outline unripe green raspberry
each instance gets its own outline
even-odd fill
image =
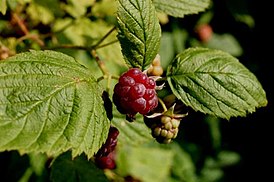
[[[166,138],[168,139],[172,139],[174,137],[174,133],[172,131],[168,131]]]
[[[174,103],[173,104],[169,109],[165,108],[161,110],[156,110],[158,109],[157,107],[155,111],[159,111],[149,116],[145,115],[144,117],[144,121],[147,126],[151,129],[151,133],[154,138],[160,143],[169,143],[178,136],[180,121],[181,121],[183,117],[187,116],[187,114],[178,114],[180,113],[178,109],[182,107],[177,107],[176,105],[177,101],[173,94],[172,94],[165,97],[166,102],[170,104],[170,103]]]
[[[165,115],[165,113],[162,114],[153,118],[144,117],[144,120],[146,124],[151,130],[152,136],[160,143],[169,143],[174,139],[177,137],[179,129],[180,122],[181,118],[176,118],[177,116],[175,113],[173,116]]]
[[[156,137],[160,136],[161,132],[162,129],[158,127],[156,127],[155,129],[154,127],[153,133],[152,133],[154,137]]]
[[[172,124],[172,128],[178,128],[180,123],[180,120],[176,119],[173,118],[173,120],[172,118],[170,123]]]
[[[167,134],[168,134],[168,130],[164,129],[162,129],[161,132],[160,137],[162,137],[166,138]]]
[[[173,126],[171,122],[169,122],[165,124],[164,127],[166,130],[169,130],[173,128]],[[172,121],[172,120],[171,119],[171,121]]]
[[[172,119],[168,116],[163,115],[161,118],[161,123],[164,124],[169,123],[171,120]]]
[[[167,144],[171,142],[171,139],[164,139],[162,142],[162,143]]]

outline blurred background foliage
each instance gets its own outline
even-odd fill
[[[116,162],[118,167],[113,171],[102,171],[90,164],[86,164],[86,159],[82,156],[75,161],[70,161],[71,165],[65,167],[67,158],[63,156],[50,166],[52,159],[42,154],[21,155],[15,151],[0,152],[0,181],[47,181],[54,179],[58,181],[66,181],[65,176],[71,174],[70,181],[74,179],[76,173],[84,175],[86,179],[99,176],[100,181],[106,181],[105,175],[109,180],[120,181],[176,181],[197,182],[264,181],[271,173],[267,164],[272,157],[270,150],[271,127],[267,118],[271,118],[272,102],[272,69],[269,65],[266,43],[264,41],[268,39],[267,30],[262,17],[265,7],[259,1],[237,0],[213,0],[210,7],[204,12],[193,15],[188,15],[183,18],[174,18],[162,13],[158,14],[162,29],[162,35],[160,53],[162,64],[164,70],[175,56],[186,48],[195,46],[208,47],[223,50],[236,57],[256,75],[262,84],[266,91],[269,102],[268,106],[244,118],[233,118],[228,121],[191,111],[187,117],[181,122],[179,135],[171,145],[161,145],[154,142],[150,135],[149,131],[144,125],[141,118],[131,125],[126,124],[125,120],[116,116],[112,124],[122,129],[119,139]],[[40,50],[49,49],[60,51],[72,56],[93,71],[94,75],[98,78],[102,75],[88,49],[93,46],[106,35],[108,35],[97,49],[97,53],[112,73],[118,75],[127,69],[122,57],[120,45],[116,37],[117,32],[113,28],[116,24],[116,2],[111,0],[0,0],[0,59],[4,59],[15,54],[32,49]],[[79,166],[86,166],[84,170]]]

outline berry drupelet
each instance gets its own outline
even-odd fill
[[[147,114],[152,110],[157,107],[158,103],[158,98],[155,90],[156,86],[156,82],[151,78],[149,77],[138,68],[131,68],[120,76],[119,81],[114,88],[113,101],[116,106],[118,111],[123,114],[127,114],[133,116],[137,114],[138,112],[143,115]]]

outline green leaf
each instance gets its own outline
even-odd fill
[[[193,182],[197,181],[195,171],[195,166],[189,153],[188,153],[175,142],[169,145],[170,148],[174,153],[173,161],[171,171],[171,178],[175,181]]]
[[[83,155],[73,159],[72,158],[71,154],[68,152],[63,154],[53,161],[50,177],[51,181],[55,182],[76,182],[74,181],[81,182],[93,181],[100,182],[108,182],[108,180],[103,171],[96,167],[92,162],[87,160],[87,158]]]
[[[227,53],[219,50],[204,48],[189,48],[175,58],[172,63],[168,68],[167,75],[168,82],[173,92],[184,104],[204,113],[215,115],[219,117],[228,119],[233,116],[246,116],[246,114],[254,112],[256,108],[266,106],[267,104],[266,94],[256,76],[252,73],[234,57]]]
[[[118,0],[117,20],[118,22],[118,38],[120,42],[122,48],[122,52],[125,60],[128,65],[132,67],[137,67],[144,70],[149,66],[155,57],[159,50],[161,33],[161,29],[158,18],[157,18],[155,9],[151,1],[152,0]]]
[[[240,44],[234,36],[230,34],[219,34],[213,33],[211,39],[207,42],[205,46],[212,49],[218,49],[228,53],[232,55],[233,56],[241,56],[243,52],[243,50]]]
[[[119,137],[119,142],[120,142],[125,145],[135,145],[139,146],[141,144],[147,143],[152,141],[153,140],[154,140],[151,134],[151,132],[149,128],[145,125],[143,120],[143,116],[139,114],[136,115],[136,120],[133,121],[135,122],[130,122],[126,120],[125,115],[123,115],[119,114],[117,110],[115,109],[113,113],[114,119],[113,117],[112,123],[114,126],[118,128],[120,133],[118,137]]]
[[[72,150],[73,157],[84,152],[90,157],[98,150],[107,137],[110,122],[107,118],[101,95],[103,91],[96,81],[93,77],[90,71],[77,62],[71,57],[64,54],[52,51],[33,51],[22,53],[0,62],[0,151],[9,150],[18,150],[22,153],[37,152],[44,152],[50,155],[56,155],[68,150]]]
[[[174,154],[172,150],[160,148],[159,145],[146,146],[142,145],[137,146],[133,147],[127,145],[122,147],[120,145],[117,149],[117,156],[116,160],[117,166],[117,172],[124,176],[128,175],[145,182],[152,182],[167,181],[170,171]]]
[[[155,6],[156,9],[165,13],[172,16],[177,17],[183,18],[186,15],[192,14],[196,14],[200,12],[205,11],[205,9],[209,7],[211,1],[209,0],[190,0],[192,1],[186,0],[153,0],[153,2]]]

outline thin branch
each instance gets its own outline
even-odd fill
[[[108,43],[100,45],[101,46],[96,46],[96,49],[99,49],[107,46],[118,42],[118,40],[113,40],[115,41],[112,41]]]
[[[117,27],[113,27],[110,31],[105,34],[93,47],[95,49],[109,36],[116,28]]]
[[[12,13],[12,17],[16,22],[22,31],[25,35],[29,34],[29,32],[23,21],[21,19],[16,13]]]
[[[98,65],[104,76],[105,75],[109,75],[109,73],[106,67],[104,62],[100,59],[95,49],[91,50],[91,55],[95,58],[96,62]]]
[[[18,40],[19,42],[24,40],[27,39],[31,39],[39,44],[40,46],[44,46],[44,42],[40,39],[38,35],[31,34],[21,18],[15,13],[12,13],[12,17],[16,22],[22,31],[25,35],[19,38]]]

